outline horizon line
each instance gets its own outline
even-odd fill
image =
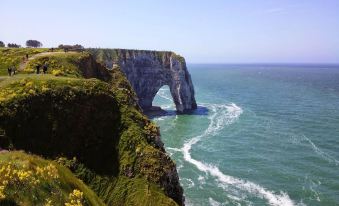
[[[241,62],[212,62],[208,63],[204,62],[205,63],[199,62],[186,62],[186,64],[206,65],[324,65],[339,66],[339,62]]]

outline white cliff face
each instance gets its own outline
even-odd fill
[[[136,93],[139,100],[139,105],[145,110],[152,108],[152,102],[156,94],[161,87],[165,85],[168,85],[178,112],[187,112],[196,109],[197,107],[194,95],[194,89],[191,78],[186,66],[185,59],[172,52],[141,51],[138,50],[117,50],[117,56],[115,64],[118,64],[130,82]]]

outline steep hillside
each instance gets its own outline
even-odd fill
[[[72,205],[72,200],[83,205],[96,205],[101,206],[105,205],[99,197],[80,180],[74,176],[70,170],[54,161],[46,160],[34,155],[28,155],[22,152],[0,152],[0,205],[4,206],[9,205]]]
[[[70,168],[73,173],[85,183],[108,205],[164,205],[170,205],[183,204],[183,193],[179,183],[175,165],[165,152],[161,141],[158,128],[143,115],[136,101],[136,97],[129,83],[119,68],[108,70],[94,60],[90,54],[86,53],[42,55],[27,63],[26,72],[32,72],[33,65],[47,62],[51,74],[43,75],[30,74],[17,76],[0,82],[0,128],[5,131],[5,135],[0,142],[0,147],[19,149],[53,159],[59,158],[59,163]],[[61,70],[62,76],[55,75],[55,70]]]

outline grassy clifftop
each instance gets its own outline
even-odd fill
[[[144,54],[152,57],[160,62],[164,61],[166,58],[171,57],[178,59],[180,62],[185,64],[185,58],[173,52],[169,51],[159,51],[143,50],[121,49],[96,49],[92,48],[94,49],[88,49],[88,52],[94,56],[97,61],[105,65],[110,68],[112,68],[114,62],[115,63],[116,63],[120,61],[125,61],[128,59],[133,58],[137,55],[140,54]]]
[[[183,203],[182,190],[179,183],[175,165],[165,152],[161,142],[158,128],[143,115],[136,102],[135,94],[126,78],[118,68],[108,70],[94,60],[89,53],[72,53],[66,54],[42,55],[29,62],[26,67],[27,72],[36,63],[49,62],[51,74],[54,69],[62,68],[64,76],[24,74],[4,80],[0,82],[0,130],[5,131],[5,135],[0,138],[0,148],[19,149],[51,159],[59,159],[59,163],[69,168],[76,177],[80,179],[94,191],[105,204],[110,205],[174,205]],[[75,156],[76,161],[72,161]]]
[[[26,55],[26,54],[30,56],[38,54],[44,52],[48,51],[48,49],[42,48],[0,48],[0,75],[7,75],[7,68],[10,66],[14,66],[18,68],[21,63],[25,61]]]

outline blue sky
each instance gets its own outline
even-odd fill
[[[73,44],[78,43],[88,47],[144,49],[159,50],[171,50],[183,55],[189,63],[334,63],[339,63],[339,0],[211,0],[207,1],[191,0],[174,0],[170,1],[154,0],[126,0],[122,1],[94,0],[60,0],[56,1],[36,0],[0,0],[0,39],[6,43],[13,42],[23,45],[27,39],[38,39],[47,47],[56,46],[60,44]]]

